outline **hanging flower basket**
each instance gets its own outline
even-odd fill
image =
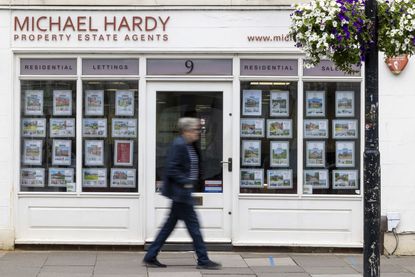
[[[393,1],[383,0],[378,0],[378,16],[379,20],[378,35],[379,36],[378,40],[379,50],[385,52],[386,57],[393,57],[403,55],[411,55],[415,53],[415,0],[397,0]]]
[[[330,59],[341,70],[347,73],[357,72],[353,67],[361,65],[364,60],[366,51],[373,43],[373,29],[370,22],[366,17],[364,10],[364,0],[312,0],[309,4],[295,4],[295,11],[291,14],[292,22],[290,32],[293,37],[297,47],[301,48],[306,54],[306,67],[316,66],[324,58]],[[378,42],[379,50],[385,52],[386,57],[395,57],[403,54],[412,55],[415,51],[415,0],[378,0],[378,16],[379,20],[378,35]]]
[[[379,26],[378,30],[379,38],[379,47],[381,51],[385,52],[385,62],[393,74],[399,74],[406,66],[408,62],[408,55],[411,55],[415,53],[415,2],[412,0],[398,0],[392,1],[382,0],[378,0],[378,10]]]
[[[364,12],[364,5],[363,0],[322,0],[316,1],[314,0],[306,4],[296,4],[296,9],[292,15],[291,34],[296,42],[296,46],[302,48],[306,55],[306,67],[314,66],[318,64],[322,58],[327,58],[333,61],[336,66],[341,70],[350,73],[356,72],[352,66],[360,66],[364,58],[364,54],[370,40],[369,25]]]

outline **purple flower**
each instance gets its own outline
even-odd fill
[[[346,39],[349,39],[350,38],[350,34],[349,29],[347,25],[343,25],[342,28],[346,35],[346,37],[345,35]]]
[[[338,16],[338,17],[340,21],[344,20],[349,21],[350,18],[346,16],[343,12],[340,12]]]

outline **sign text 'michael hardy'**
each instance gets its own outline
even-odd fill
[[[15,16],[13,21],[14,41],[69,41],[74,39],[80,41],[116,41],[121,40],[126,41],[130,40],[135,41],[168,41],[168,36],[166,33],[170,16],[106,16],[98,19],[91,16]],[[118,33],[123,32],[122,36]]]

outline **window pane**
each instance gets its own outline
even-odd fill
[[[83,117],[82,121],[83,153],[82,187],[84,192],[137,192],[138,168],[138,81],[83,81]]]
[[[76,175],[76,141],[75,137],[76,125],[76,81],[21,81],[21,173],[20,177],[21,191],[75,191]]]
[[[359,170],[360,166],[360,133],[360,83],[322,82],[306,82],[304,86],[304,158],[303,162],[304,170],[304,194],[360,194]]]
[[[241,153],[240,162],[241,166],[240,175],[240,193],[273,193],[288,194],[297,193],[297,82],[256,82],[241,82],[241,100],[240,141]]]

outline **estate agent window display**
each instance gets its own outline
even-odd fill
[[[21,120],[20,137],[21,135],[20,183],[21,191],[75,191],[76,175],[76,138],[76,81],[64,80],[45,81],[25,80],[21,82]]]
[[[21,81],[21,158],[20,181],[21,191],[48,191],[71,192],[76,191],[76,128],[82,128],[83,169],[81,179],[83,192],[137,192],[138,136],[138,85],[136,81],[84,81],[83,86],[83,103],[82,126],[76,126],[76,81],[58,81]]]
[[[137,81],[127,81],[83,81],[83,107],[82,130],[83,149],[82,190],[86,192],[138,192],[138,174],[137,170],[138,160],[138,85]]]
[[[297,82],[241,82],[240,143],[241,150],[240,165],[240,193],[252,193],[293,194],[297,193],[297,87]]]
[[[304,103],[303,137],[304,141],[303,182],[303,194],[360,194],[360,182],[359,178],[360,160],[360,132],[359,128],[360,116],[360,83],[346,82],[305,82],[304,87]]]

